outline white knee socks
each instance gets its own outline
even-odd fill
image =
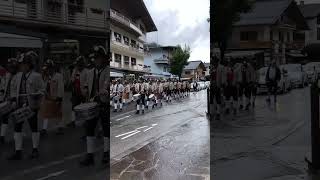
[[[22,133],[20,132],[15,132],[14,134],[15,148],[16,151],[21,151],[22,149],[23,140]]]
[[[87,149],[87,153],[94,153],[94,137],[92,136],[88,136],[86,137]]]
[[[38,148],[39,144],[40,136],[39,132],[35,132],[37,133],[32,133],[32,141],[33,147],[34,149]]]
[[[46,130],[47,130],[48,126],[48,119],[44,119],[43,122],[43,128],[41,129]],[[72,119],[74,119],[73,117]]]
[[[137,111],[141,110],[140,109],[140,105],[137,105]]]
[[[2,124],[1,129],[1,135],[0,136],[3,137],[6,135],[6,131],[8,126],[7,124]]]

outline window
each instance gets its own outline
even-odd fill
[[[136,41],[135,40],[131,40],[131,47],[136,48]]]
[[[317,17],[317,24],[320,25],[320,13]]]
[[[186,76],[187,75],[190,75],[192,73],[189,71],[185,71]]]
[[[283,34],[282,32],[279,32],[279,39],[282,43],[284,39]]]
[[[117,42],[121,42],[121,34],[120,34],[116,32],[114,32],[114,36]]]
[[[131,58],[131,65],[136,65],[136,59],[135,58]]]
[[[270,31],[270,40],[273,40],[273,31]]]
[[[317,28],[317,40],[320,40],[320,28]]]
[[[121,55],[119,54],[115,54],[115,62],[122,64],[121,63]]]
[[[247,32],[241,32],[240,36],[240,40],[243,41],[253,41],[258,40],[258,33],[254,31],[249,31]]]
[[[129,46],[129,38],[125,36],[123,36],[124,44]]]
[[[124,56],[124,62],[125,64],[129,64],[129,57],[128,56]]]

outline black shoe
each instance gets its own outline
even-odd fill
[[[47,130],[43,129],[40,131],[40,136],[43,137],[47,136],[48,135]]]
[[[90,166],[94,165],[94,158],[93,154],[89,153],[88,154],[87,153],[85,157],[81,162],[80,160],[80,165],[83,166]]]
[[[39,156],[39,153],[38,149],[33,149],[31,155],[28,157],[31,159],[35,159],[39,158],[40,154]]]
[[[117,112],[116,108],[115,110],[114,108],[113,112]]]
[[[58,127],[58,131],[57,129],[56,135],[63,135],[64,133],[64,131],[62,127],[60,127],[59,129]]]
[[[122,109],[118,110],[121,112],[122,112]]]
[[[11,160],[9,161],[14,160],[22,160],[22,153],[19,149],[19,151],[15,151],[15,153],[8,157],[7,160]]]
[[[76,124],[73,120],[73,122],[70,122],[68,125],[67,123],[67,127],[72,128],[76,128]]]
[[[144,114],[144,112],[146,111],[142,110],[142,114]]]
[[[140,114],[140,111],[138,109],[135,114]]]
[[[108,156],[108,152],[104,152],[103,154],[102,161],[103,164],[108,164],[110,160]]]
[[[1,145],[5,144],[5,137],[1,136],[0,137],[0,144],[3,144]]]

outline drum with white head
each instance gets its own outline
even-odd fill
[[[74,108],[75,115],[77,120],[83,120],[88,121],[86,120],[91,120],[99,116],[99,112],[98,105],[96,102],[92,102],[88,103],[84,103],[76,106]]]

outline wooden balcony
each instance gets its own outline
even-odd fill
[[[49,5],[47,0],[39,0],[32,4],[27,1],[24,3],[20,3],[13,0],[11,1],[0,1],[0,23],[6,25],[10,24],[21,28],[32,29],[36,31],[41,31],[45,33],[52,31],[58,30],[66,32],[69,31],[72,33],[77,32],[89,32],[95,34],[107,34],[109,27],[107,23],[108,14],[106,9],[96,9],[89,7],[70,5],[72,4],[61,3],[55,2],[55,6]]]
[[[110,14],[111,20],[112,20],[118,23],[119,23],[126,28],[127,28],[132,31],[136,33],[140,38],[141,35],[141,39],[143,39],[144,41],[145,36],[143,32],[140,29],[138,25],[125,16],[112,9],[110,10]]]
[[[240,41],[240,42],[238,46],[239,49],[267,49],[272,48],[272,42],[270,41]]]

